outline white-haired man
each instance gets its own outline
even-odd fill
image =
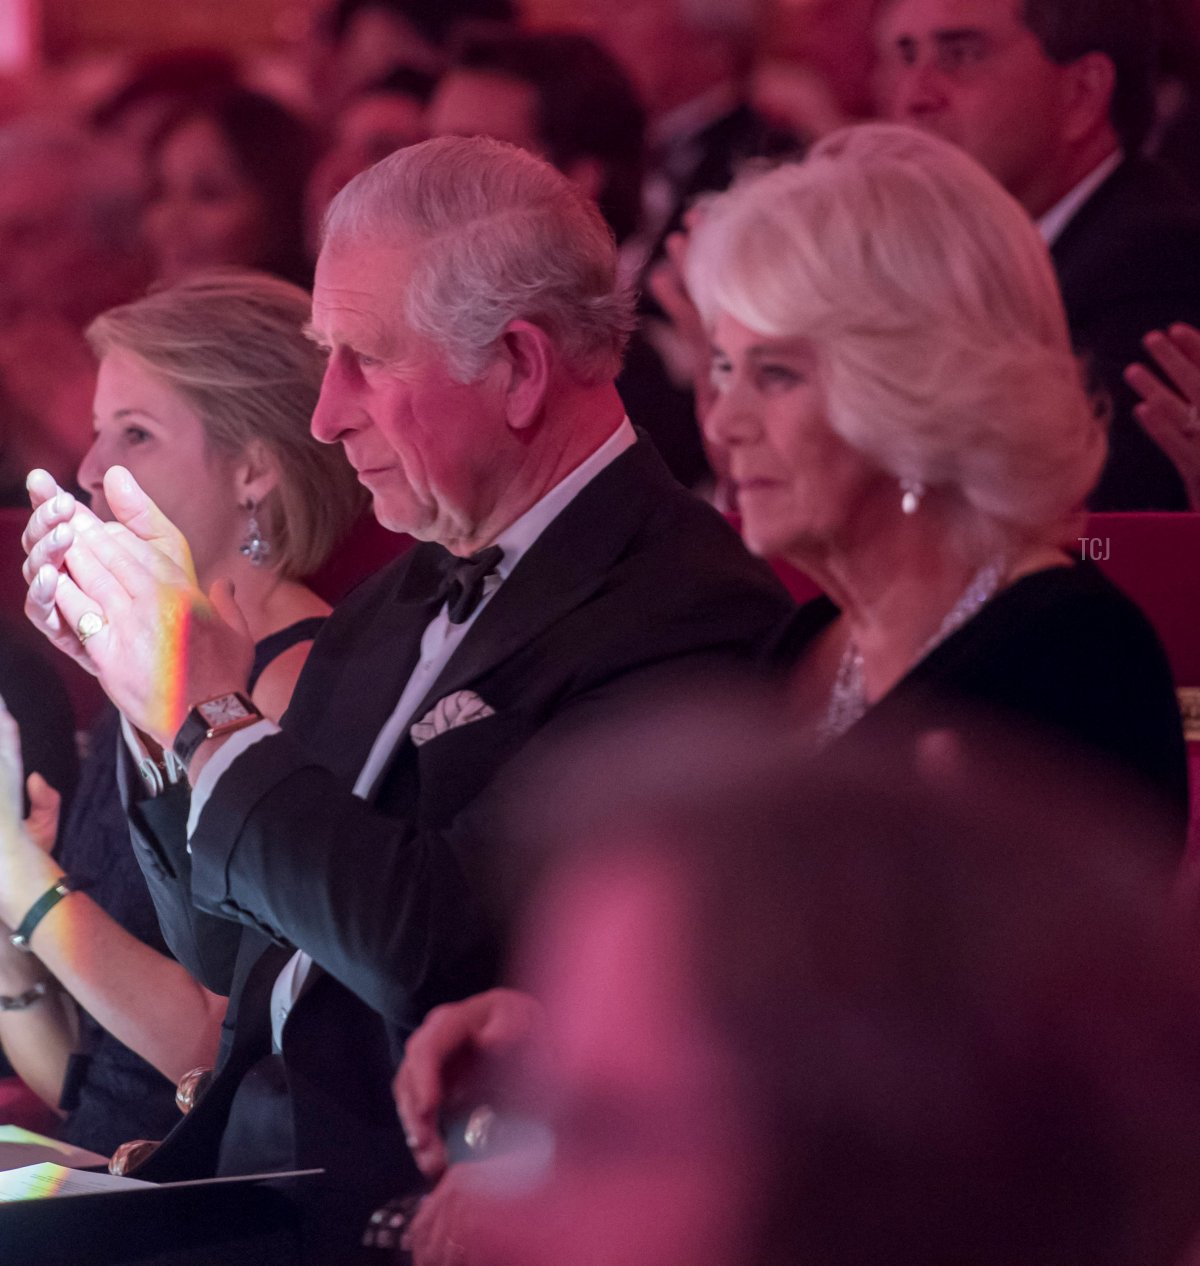
[[[313,432],[344,447],[385,526],[427,542],[359,589],[331,617],[308,661],[282,729],[253,716],[241,698],[250,648],[228,591],[205,597],[190,581],[179,538],[122,471],[109,471],[105,496],[127,531],[107,531],[35,478],[36,510],[27,536],[30,616],[62,648],[88,661],[126,718],[185,765],[192,792],[188,832],[162,796],[132,806],[138,846],[172,948],[211,988],[232,993],[235,1022],[214,1083],[194,1113],[149,1162],[152,1177],[322,1164],[327,1169],[325,1212],[348,1225],[413,1174],[389,1102],[389,1077],[400,1042],[431,1006],[496,982],[506,917],[493,899],[511,884],[497,825],[501,800],[533,793],[517,774],[522,759],[643,690],[752,651],[786,609],[786,600],[721,519],[681,490],[625,417],[612,383],[632,313],[616,277],[615,247],[596,209],[543,161],[493,140],[445,138],[399,152],[351,182],[330,208],[316,276],[311,333],[330,356]],[[53,863],[0,900],[0,919],[17,920],[60,875]]]

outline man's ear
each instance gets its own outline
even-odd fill
[[[279,479],[277,463],[267,446],[260,441],[254,439],[245,447],[235,466],[235,477],[238,500],[241,505],[258,505],[277,486]]]
[[[1091,136],[1099,127],[1110,123],[1112,101],[1116,88],[1116,70],[1114,62],[1106,53],[1089,52],[1065,67],[1067,93],[1061,118],[1062,134],[1067,142],[1077,142]]]
[[[509,368],[509,378],[505,389],[507,423],[513,430],[523,430],[535,424],[541,416],[552,378],[557,369],[558,355],[555,345],[545,330],[528,321],[515,320],[507,326],[500,340]]]

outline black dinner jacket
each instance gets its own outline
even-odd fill
[[[231,1133],[230,1105],[268,1049],[270,985],[295,945],[318,964],[283,1031],[295,1165],[323,1165],[358,1190],[389,1196],[410,1172],[390,1098],[390,1077],[401,1042],[431,1006],[496,984],[512,910],[493,898],[511,875],[498,825],[514,797],[537,795],[519,771],[537,755],[645,692],[754,656],[792,607],[781,587],[715,511],[679,487],[642,437],[583,489],[529,550],[483,611],[413,717],[460,690],[474,691],[495,714],[441,734],[420,747],[404,738],[369,804],[351,795],[352,784],[408,679],[429,616],[430,582],[445,552],[421,545],[357,589],[326,621],[297,685],[281,734],[255,744],[219,779],[186,852],[182,802],[169,798],[130,805],[135,845],[173,951],[194,974],[232,999],[218,1077],[201,1104],[156,1153],[141,1175],[161,1180],[213,1172],[222,1136]],[[225,1155],[224,1171],[257,1162]]]
[[[1187,509],[1187,500],[1181,479],[1169,459],[1132,416],[1137,398],[1124,382],[1123,371],[1130,362],[1147,359],[1141,341],[1146,332],[1181,320],[1200,325],[1200,202],[1162,166],[1141,158],[1125,160],[1073,217],[1051,249],[1074,341],[1089,363],[1097,386],[1104,388],[1113,405],[1109,460],[1088,505],[1096,511]]]

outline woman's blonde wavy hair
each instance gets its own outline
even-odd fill
[[[897,479],[958,490],[978,531],[1002,541],[1062,540],[1107,458],[1106,423],[1085,385],[1084,371],[1073,352],[1064,309],[1047,248],[1025,211],[975,161],[945,141],[903,126],[871,124],[840,130],[817,145],[806,159],[750,178],[710,202],[689,250],[688,283],[707,322],[723,312],[766,337],[808,339],[817,354],[832,427],[843,439]]]

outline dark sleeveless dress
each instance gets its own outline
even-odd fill
[[[152,900],[130,844],[127,820],[117,790],[116,760],[120,738],[119,714],[110,707],[104,711],[90,732],[89,750],[72,807],[60,836],[55,856],[66,872],[123,929],[159,953],[171,957],[160,932]],[[70,1057],[59,1106],[69,1114],[59,1130],[61,1139],[109,1156],[121,1143],[140,1138],[161,1139],[180,1121],[172,1084],[148,1063],[116,1039],[80,1009],[80,1052]],[[266,667],[284,651],[314,638],[324,619],[317,617],[299,621],[257,643],[249,684],[251,691]]]

